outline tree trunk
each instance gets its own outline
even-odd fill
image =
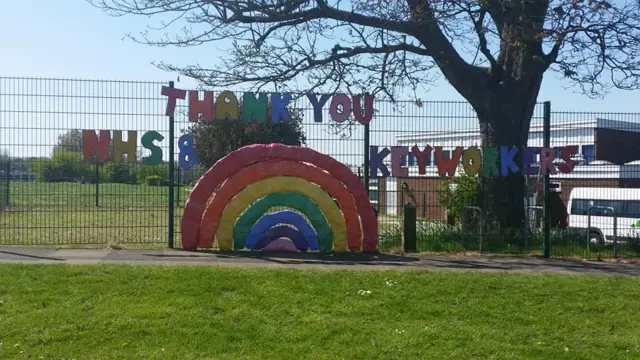
[[[490,229],[523,229],[525,216],[525,179],[522,170],[522,153],[520,149],[513,159],[519,170],[514,174],[510,169],[507,176],[502,176],[501,166],[502,160],[499,156],[496,164],[498,171],[498,176],[485,176],[484,169],[484,162],[480,175],[479,203],[484,212],[487,225]],[[521,149],[527,145],[530,122],[533,112],[538,91],[523,99],[500,99],[484,105],[477,111],[480,124],[481,143],[484,148],[506,146],[510,149],[515,146]],[[529,96],[533,96],[534,101],[529,101]]]

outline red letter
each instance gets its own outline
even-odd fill
[[[575,166],[575,162],[570,158],[578,152],[578,146],[569,146],[563,148],[561,152],[561,157],[565,162],[565,164],[559,166],[559,170],[563,173],[570,173],[574,170]]]
[[[168,96],[168,100],[166,110],[166,116],[173,116],[174,114],[176,103],[176,99],[186,99],[186,91],[184,90],[177,89],[163,86],[161,91],[161,95]]]
[[[82,130],[83,140],[83,158],[86,162],[92,160],[92,153],[96,152],[95,153],[98,159],[104,162],[109,161],[110,145],[110,130],[100,130],[99,140],[96,133],[94,130]]]
[[[199,91],[189,91],[189,121],[198,121],[199,117],[198,115],[201,113],[203,114],[202,119],[204,121],[213,121],[214,117],[213,115],[214,111],[214,99],[213,92],[209,91],[204,91],[204,97],[203,102],[199,100]]]
[[[438,146],[434,148],[437,159],[437,164],[439,176],[455,176],[456,169],[463,151],[463,147],[457,146],[450,159],[445,159],[442,151],[442,147]]]
[[[418,171],[420,175],[422,175],[426,174],[426,162],[427,158],[431,155],[432,149],[428,144],[425,148],[424,151],[420,151],[420,150],[417,145],[417,144],[413,146],[411,150],[415,157],[416,157],[418,164]]]
[[[357,121],[362,124],[367,124],[371,121],[373,114],[373,95],[368,95],[368,94],[364,96],[364,115],[362,114],[362,110],[360,100],[360,96],[353,96],[353,113]]]
[[[547,174],[547,171],[553,175],[557,174],[556,168],[553,164],[553,160],[555,159],[555,152],[553,148],[541,148],[540,155],[540,162],[541,164],[540,169],[540,173],[543,175]]]

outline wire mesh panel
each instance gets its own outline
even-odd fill
[[[206,105],[217,100],[222,92],[185,91],[185,98],[177,101],[173,124],[166,112],[167,98],[160,91],[170,83],[23,78],[0,78],[0,245],[54,245],[167,246],[171,239],[178,248],[181,244],[181,224],[186,201],[196,181],[218,160],[244,145],[275,143],[306,146],[345,164],[367,187],[370,205],[375,209],[379,230],[378,249],[391,252],[403,248],[403,224],[405,207],[415,207],[417,250],[437,252],[482,251],[496,253],[542,253],[544,246],[544,213],[548,220],[552,256],[637,257],[640,246],[640,114],[614,114],[551,112],[549,128],[543,125],[543,106],[536,106],[527,137],[527,147],[511,152],[513,144],[486,147],[483,140],[484,133],[474,110],[464,102],[408,101],[374,101],[372,121],[366,125],[351,96],[341,97],[342,106],[335,106],[332,96],[294,94],[287,107],[290,121],[272,121],[273,102],[269,99],[266,119],[244,118],[244,92],[235,91],[239,120],[215,113],[207,114],[189,108],[191,98]],[[185,141],[192,141],[196,150],[193,156],[185,157]],[[550,173],[548,196],[545,200],[543,168]],[[549,135],[550,146],[545,150],[545,130]],[[272,207],[266,213],[292,209]],[[175,157],[169,157],[172,144]],[[486,168],[493,161],[495,169]]]
[[[168,122],[164,114],[164,102],[158,90],[161,84],[149,82],[104,81],[22,78],[0,78],[0,148],[11,160],[11,165],[4,177],[8,179],[10,206],[3,214],[0,238],[0,245],[67,245],[96,244],[118,246],[137,243],[165,245],[167,238],[167,187],[151,182],[154,176],[166,176],[166,141],[159,144],[165,154],[165,163],[157,166],[144,166],[144,158],[149,152],[142,147],[142,136],[148,131],[155,131],[167,137]]]
[[[376,152],[386,147],[392,150],[383,162],[389,172],[385,177],[380,170],[377,174],[378,191],[376,197],[380,213],[380,248],[390,250],[401,247],[403,212],[404,206],[416,206],[417,219],[417,251],[447,252],[456,251],[524,252],[539,251],[541,247],[539,230],[529,227],[530,231],[526,232],[528,217],[514,227],[500,228],[490,222],[487,216],[490,209],[486,200],[488,196],[494,196],[487,184],[490,180],[479,163],[470,177],[464,165],[466,152],[470,149],[484,155],[480,126],[475,112],[467,102],[412,101],[386,105],[378,108],[380,112],[371,126],[371,144],[377,147]],[[523,208],[534,205],[529,200],[533,198],[529,190],[531,180],[520,173],[515,181]],[[542,107],[539,106],[533,115],[532,124],[542,124]],[[473,165],[473,161],[467,161],[467,165]]]

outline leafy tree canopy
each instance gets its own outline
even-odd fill
[[[242,121],[229,119],[220,121],[206,122],[198,122],[187,131],[194,137],[194,147],[198,155],[201,165],[207,168],[211,167],[214,163],[231,152],[241,147],[252,144],[258,144],[281,143],[289,145],[304,145],[306,141],[306,136],[302,128],[302,115],[300,111],[290,111],[290,121],[275,123],[268,120],[263,123],[246,123]],[[266,119],[271,119],[270,108]],[[240,110],[240,119],[243,116]]]

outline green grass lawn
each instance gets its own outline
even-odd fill
[[[0,359],[370,359],[640,359],[640,313],[636,310],[640,293],[640,280],[636,278],[545,275],[516,275],[477,273],[365,271],[319,271],[198,267],[71,266],[57,265],[0,265]]]

